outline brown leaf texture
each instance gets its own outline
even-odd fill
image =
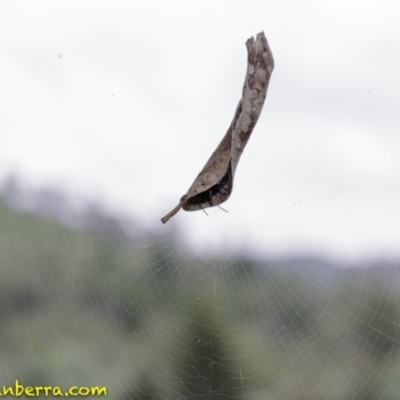
[[[266,96],[271,75],[274,68],[274,60],[266,38],[263,32],[259,32],[255,41],[252,36],[246,43],[248,54],[248,65],[241,99],[237,107],[232,123],[222,140],[192,184],[188,191],[180,200],[179,204],[160,220],[165,223],[182,208],[186,211],[194,211],[216,206],[226,201],[232,192],[234,176],[239,160],[261,113]]]

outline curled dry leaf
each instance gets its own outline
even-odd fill
[[[187,192],[180,200],[179,204],[165,216],[161,220],[164,224],[182,208],[186,211],[195,211],[219,205],[228,199],[232,191],[234,176],[239,160],[262,110],[266,96],[269,82],[274,66],[274,60],[265,35],[262,31],[257,36],[256,41],[252,36],[246,43],[248,54],[248,65],[241,99],[238,105],[232,122],[227,132],[218,146]]]

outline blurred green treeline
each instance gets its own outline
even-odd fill
[[[345,399],[383,400],[400,398],[400,329],[399,324],[400,276],[399,263],[377,262],[368,265],[334,266],[321,259],[290,259],[260,260],[247,255],[231,258],[198,258],[183,250],[173,237],[147,233],[131,238],[115,225],[100,224],[85,230],[70,229],[49,218],[12,210],[0,200],[0,385],[12,385],[16,378],[25,385],[90,386],[107,386],[109,399],[297,399]]]

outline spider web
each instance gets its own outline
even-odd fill
[[[249,4],[221,2],[196,8],[178,2],[160,10],[152,3],[135,19],[141,8],[109,7],[104,18],[101,6],[86,10],[73,4],[61,12],[56,5],[22,23],[13,20],[2,40],[19,36],[20,42],[7,42],[2,85],[7,96],[2,117],[1,171],[16,171],[18,179],[9,178],[2,187],[0,205],[0,386],[13,386],[16,379],[25,386],[106,386],[109,399],[187,399],[310,400],[329,399],[398,400],[400,391],[400,267],[398,258],[366,256],[351,262],[335,253],[336,259],[274,251],[279,237],[291,230],[299,242],[311,231],[342,244],[367,230],[375,233],[371,248],[396,236],[382,234],[399,228],[389,210],[398,209],[397,109],[393,112],[386,104],[397,104],[397,78],[395,2],[362,2],[256,1]],[[230,214],[211,209],[208,215],[182,212],[162,230],[159,220],[174,197],[182,195],[193,177],[189,165],[202,167],[217,132],[225,128],[240,94],[233,66],[244,64],[245,40],[265,28],[276,62],[270,89],[276,88],[274,102],[267,101],[268,125],[257,125],[258,145],[249,145],[238,170],[237,185],[227,206]],[[87,204],[71,195],[92,187],[96,202]],[[96,203],[105,192],[114,198],[112,211]],[[132,203],[139,220],[132,220],[120,210],[131,210]],[[46,189],[48,182],[64,182],[63,189]],[[38,183],[36,189],[24,187],[19,178]],[[173,155],[165,154],[173,142],[182,144]],[[203,91],[204,82],[211,82],[211,89]],[[14,6],[14,17],[24,15]],[[213,103],[219,92],[227,94]],[[192,74],[180,76],[188,67]],[[180,164],[171,162],[179,154]],[[242,43],[239,55],[235,43]]]
[[[16,378],[26,386],[50,385],[65,388],[75,385],[107,387],[111,399],[396,399],[400,390],[399,369],[399,264],[385,260],[354,265],[339,264],[319,258],[290,257],[269,259],[252,257],[249,253],[230,257],[231,248],[223,256],[197,256],[181,247],[181,233],[132,235],[138,228],[93,205],[76,215],[70,213],[68,219],[81,221],[80,230],[67,228],[51,219],[11,209],[2,202],[0,211],[1,225],[2,338],[0,371],[3,385],[12,385]]]

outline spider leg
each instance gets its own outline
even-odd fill
[[[208,214],[204,209],[201,204],[200,202],[199,205],[203,212],[208,216]]]

